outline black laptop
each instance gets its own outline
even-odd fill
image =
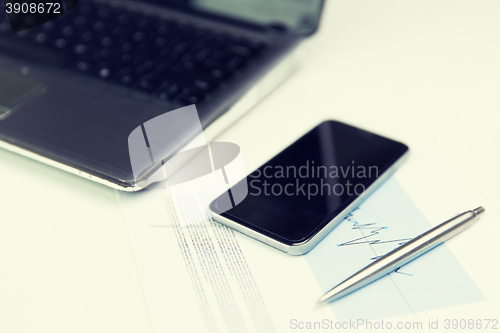
[[[206,135],[211,139],[245,112],[279,82],[285,72],[277,70],[302,41],[317,30],[323,0],[203,0],[181,1],[158,0],[134,1],[103,1],[81,0],[70,10],[62,4],[63,14],[52,20],[14,33],[6,13],[6,6],[0,1],[0,148],[7,149],[118,189],[131,191],[141,189],[132,172],[127,139],[131,132],[146,121],[172,110],[194,104]]]

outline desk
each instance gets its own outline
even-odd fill
[[[489,214],[500,214],[500,181],[498,175],[500,136],[500,100],[498,96],[500,85],[500,20],[500,4],[496,1],[400,1],[362,2],[345,0],[327,2],[321,28],[310,44],[309,61],[288,81],[218,139],[240,144],[247,167],[261,164],[323,119],[337,119],[406,142],[424,137],[434,143],[467,182],[483,199]],[[5,151],[0,151],[0,168],[3,179],[0,189],[1,214],[0,233],[0,332],[151,332],[147,311],[119,207],[113,190]],[[468,248],[466,238],[453,239],[452,248]]]

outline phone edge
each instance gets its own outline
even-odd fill
[[[302,242],[291,245],[285,244],[262,234],[214,212],[212,212],[212,216],[215,221],[227,226],[245,235],[279,250],[287,254],[296,256],[305,254],[311,250],[339,224],[355,209],[365,201],[376,190],[395,173],[400,166],[408,157],[409,153],[409,148],[403,155],[402,155],[370,186],[357,198],[339,214],[332,219],[327,225],[312,237]]]

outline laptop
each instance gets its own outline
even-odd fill
[[[148,181],[146,172],[143,180],[133,176],[129,153],[128,138],[132,131],[145,122],[167,112],[194,104],[207,140],[211,140],[240,117],[284,79],[292,68],[294,52],[301,43],[316,31],[323,5],[323,0],[193,0],[189,1],[171,0],[116,1],[81,0],[70,10],[62,6],[65,13],[50,21],[14,33],[6,14],[6,8],[0,1],[0,147],[26,156],[119,190],[134,191],[144,188]],[[164,137],[183,135],[178,131],[170,131],[167,126]]]

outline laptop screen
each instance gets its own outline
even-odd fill
[[[208,13],[231,18],[263,26],[271,26],[277,29],[281,29],[298,34],[307,35],[312,33],[317,29],[323,3],[323,0],[187,0],[164,0],[163,2],[185,9]]]

